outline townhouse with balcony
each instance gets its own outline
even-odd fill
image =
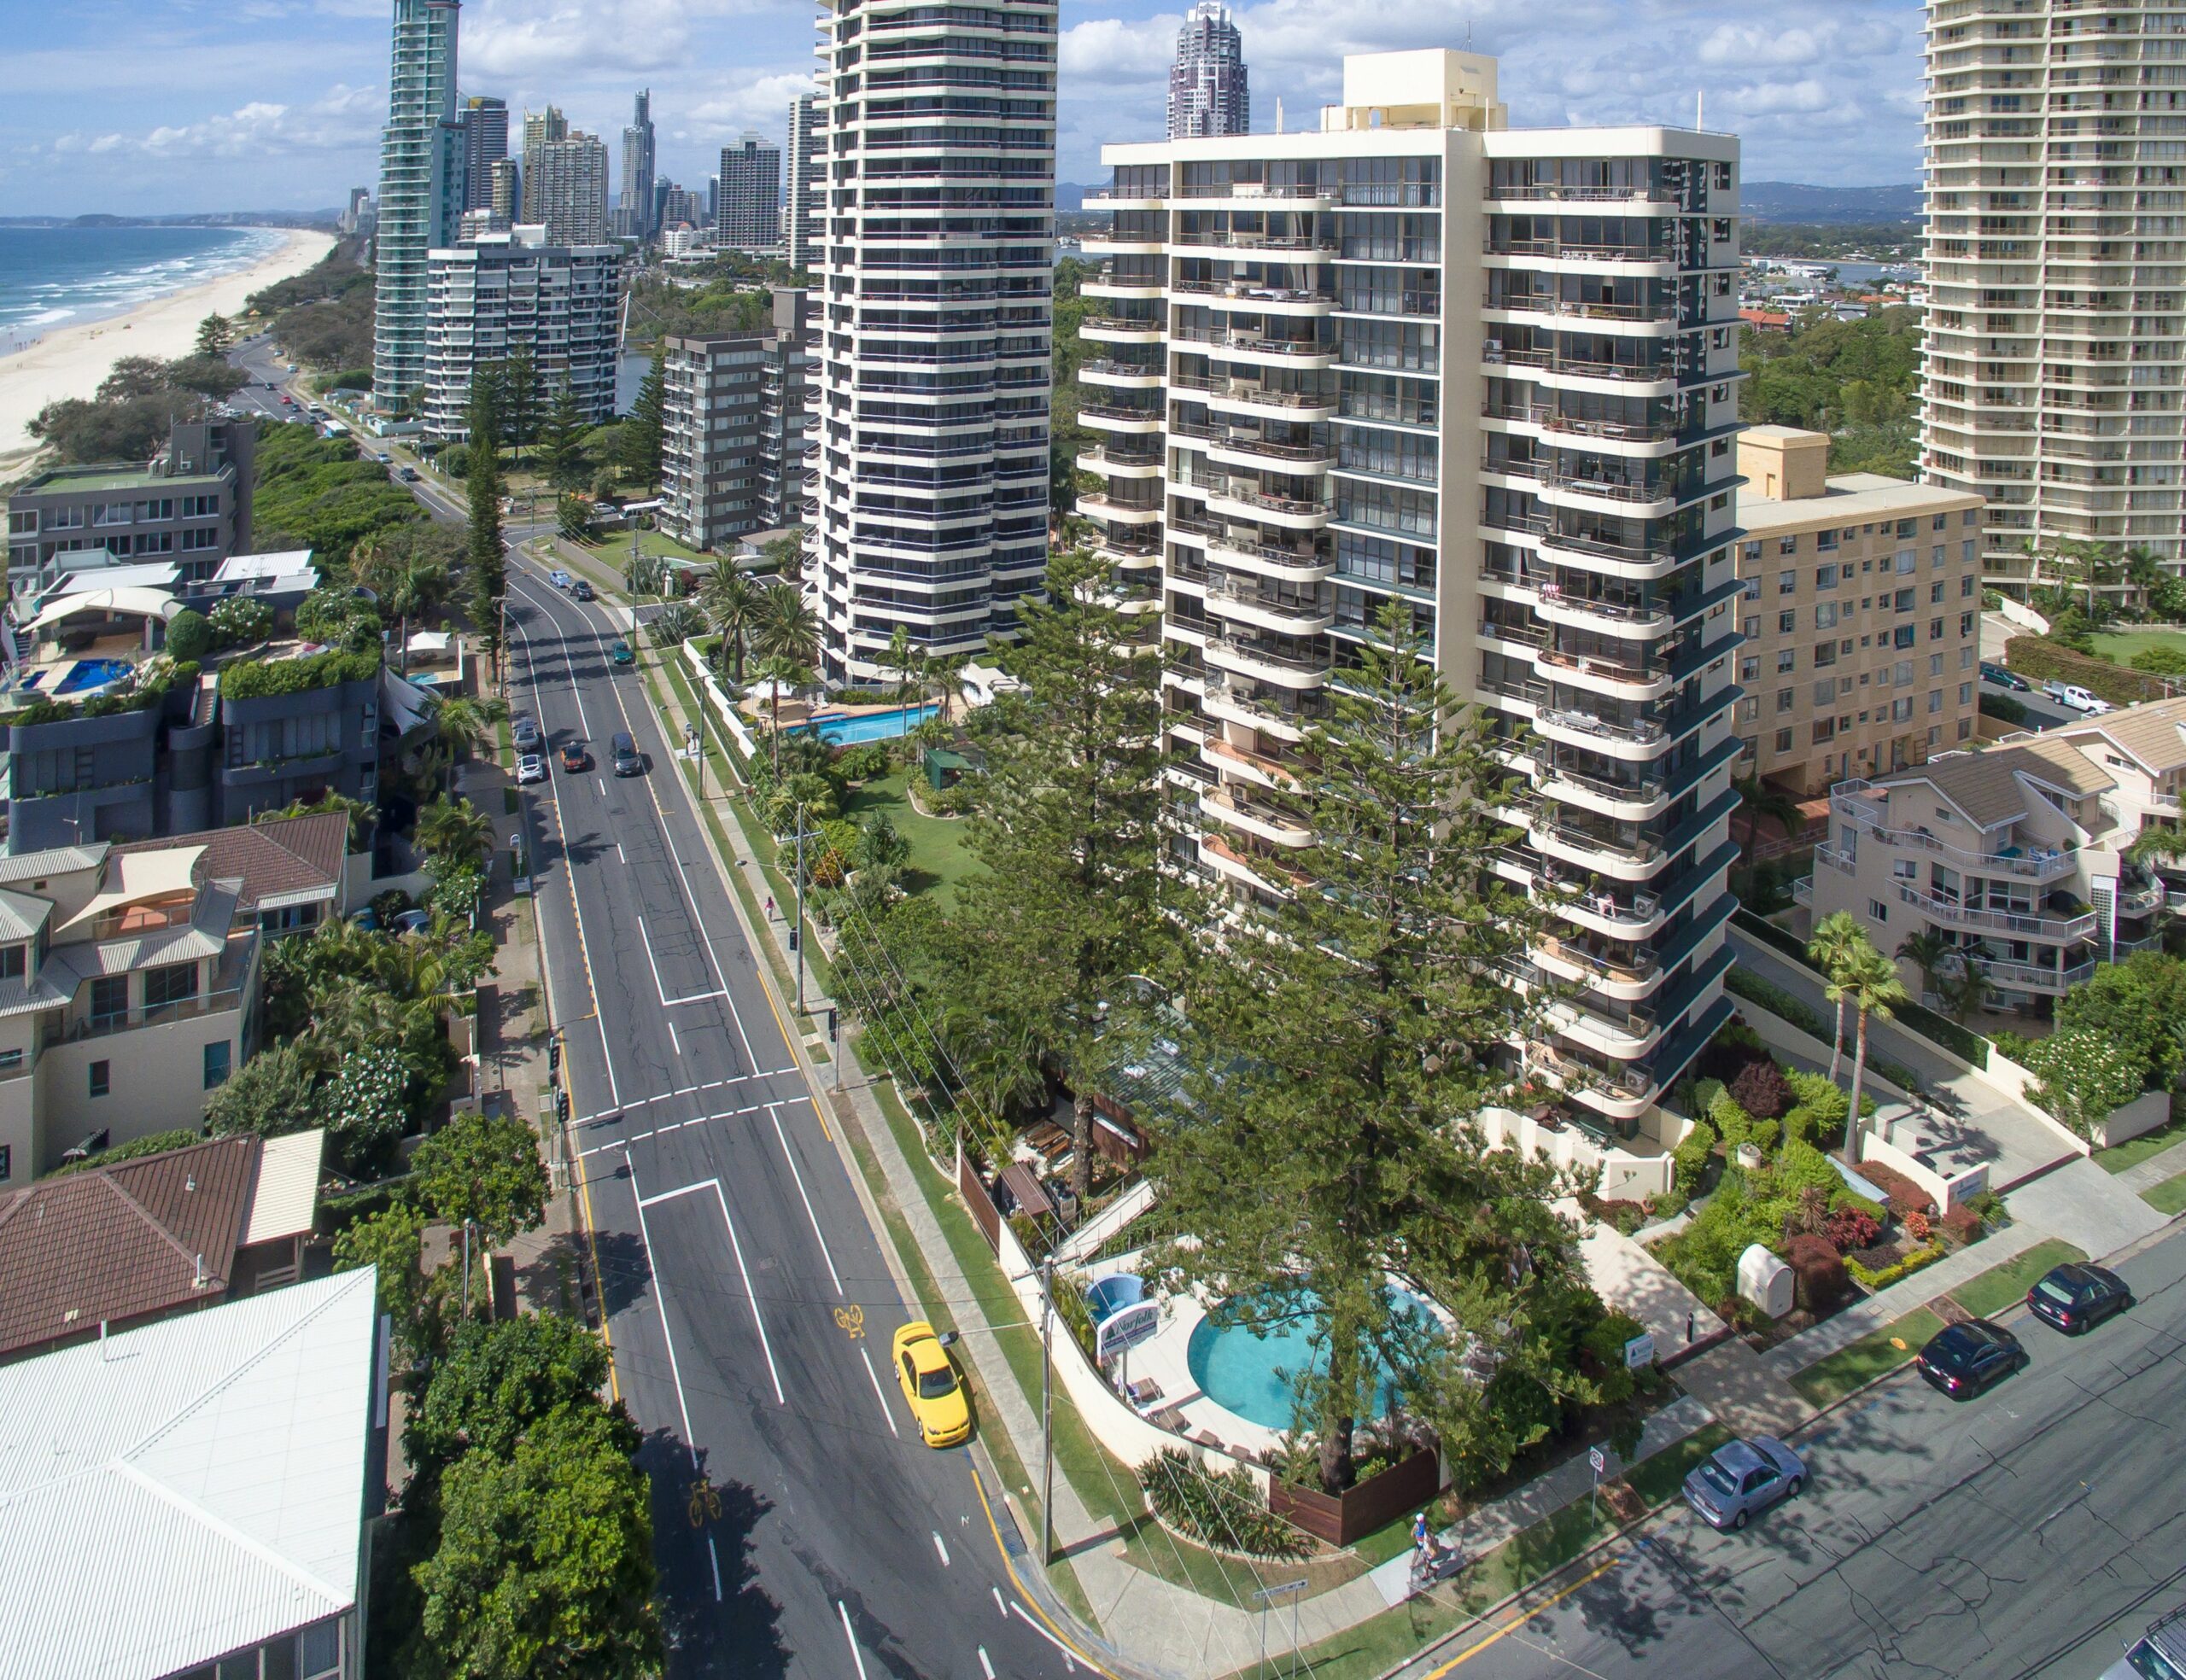
[[[1454,692],[1493,713],[1522,794],[1499,869],[1516,883],[1557,887],[1558,930],[1537,950],[1530,977],[1568,983],[1546,1041],[1511,1051],[1552,1085],[1581,1127],[1629,1137],[1731,1009],[1723,994],[1736,699],[1738,142],[1663,127],[1509,131],[1491,58],[1435,50],[1347,56],[1342,97],[1314,131],[1108,145],[1110,229],[1090,237],[1081,419],[1100,439],[1076,464],[1103,481],[1076,503],[1125,591],[1148,598],[1168,646],[1167,715],[1200,824],[1184,866],[1238,895],[1289,890],[1284,861],[1312,837],[1284,795],[1308,732],[1386,601],[1405,602]]]
[[[2134,708],[2048,734],[2015,736],[1980,754],[1953,753],[1885,778],[1850,779],[1832,790],[1828,842],[1817,850],[1815,876],[1797,890],[1817,919],[1841,909],[1860,919],[1879,948],[1893,954],[1908,934],[1932,930],[1978,962],[1998,994],[1995,1008],[2046,1017],[2061,995],[2090,977],[2096,965],[2161,944],[2156,915],[2173,899],[2186,903],[2186,865],[2136,865],[2123,855],[2149,821],[2177,821],[2186,778],[2186,699]],[[1911,989],[1922,984],[1917,966],[1901,960],[1901,977]]]
[[[1873,474],[1827,475],[1828,435],[1776,426],[1754,426],[1739,435],[1742,619],[1738,726],[1745,755],[1740,773],[1756,774],[1803,800],[1848,779],[1887,773],[1959,747],[1973,738],[1978,709],[1981,497],[1972,491],[1915,483]]]
[[[149,464],[113,464],[61,467],[36,475],[8,497],[10,586],[19,589],[53,567],[58,557],[102,551],[115,559],[171,561],[184,578],[209,578],[224,560],[250,547],[256,423],[254,418],[175,421],[166,446]]]

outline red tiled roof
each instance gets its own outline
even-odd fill
[[[206,849],[193,871],[193,880],[200,887],[213,880],[239,880],[243,883],[237,908],[255,914],[261,900],[319,890],[331,890],[340,886],[347,844],[348,819],[341,812],[328,812],[119,845],[114,850],[124,853],[201,845]]]
[[[262,1143],[255,1138],[234,1136],[38,1181],[0,1201],[0,1359],[94,1331],[102,1321],[114,1324],[223,1299],[246,1220]]]

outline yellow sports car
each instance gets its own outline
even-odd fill
[[[953,1332],[944,1340],[928,1322],[921,1321],[909,1323],[896,1331],[891,1345],[898,1380],[926,1445],[943,1449],[963,1443],[971,1432],[971,1420],[965,1392],[946,1350],[946,1342],[956,1339]]]

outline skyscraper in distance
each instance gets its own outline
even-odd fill
[[[608,208],[609,161],[607,146],[599,137],[573,130],[562,138],[541,143],[525,172],[526,221],[545,225],[547,242],[558,246],[587,247],[605,243],[611,231]]]
[[[1171,138],[1236,136],[1250,132],[1250,117],[1247,70],[1242,56],[1241,35],[1227,8],[1217,0],[1201,0],[1190,9],[1178,36],[1176,61],[1171,71],[1167,107],[1167,132]]]
[[[824,134],[823,114],[816,97],[808,93],[793,101],[790,114],[783,232],[786,260],[793,268],[809,269],[815,257],[814,213],[821,143]]]
[[[459,0],[394,0],[389,113],[383,136],[376,259],[377,281],[374,345],[375,405],[384,410],[399,407],[424,380],[429,253],[453,241],[463,207],[464,135],[457,116],[456,93]]]
[[[782,153],[779,147],[747,131],[736,146],[723,148],[721,155],[721,189],[717,210],[717,244],[727,248],[757,252],[780,248],[782,233],[780,219]]]
[[[533,182],[538,151],[546,144],[567,139],[570,130],[563,113],[550,104],[543,113],[526,112],[523,127],[522,219],[529,224],[540,221]]]
[[[461,112],[465,156],[464,210],[493,208],[494,166],[509,157],[509,120],[506,102],[497,97],[475,95],[464,101]]]
[[[622,173],[618,209],[626,225],[618,230],[642,241],[656,231],[654,186],[656,176],[656,131],[650,113],[650,90],[636,95],[632,123],[622,131]]]

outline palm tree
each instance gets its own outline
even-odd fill
[[[888,646],[878,661],[883,669],[895,673],[898,679],[896,687],[896,702],[899,710],[905,705],[907,691],[917,668],[919,656],[912,651],[907,627],[899,622],[893,629]]]
[[[2123,854],[2129,861],[2144,865],[2186,859],[2186,825],[2154,823],[2145,825]]]
[[[457,697],[443,701],[435,715],[437,734],[435,755],[449,775],[451,789],[453,764],[460,758],[482,749],[494,739],[494,725],[507,715],[507,704],[495,697]]]
[[[2152,590],[2167,576],[2158,554],[2144,545],[2136,545],[2125,550],[2123,563],[2125,576],[2136,593],[2136,610],[2145,615],[2149,608]]]
[[[1852,953],[1868,940],[1863,927],[1850,912],[1838,911],[1823,919],[1814,929],[1807,948],[1808,960],[1830,983],[1827,995],[1837,1006],[1832,1040],[1832,1054],[1828,1076],[1832,1083],[1838,1079],[1841,1067],[1845,998],[1838,981],[1846,972]]]
[[[481,864],[493,847],[494,834],[492,821],[468,801],[442,796],[420,809],[416,820],[416,833],[418,845],[430,856],[452,863]]]
[[[1782,826],[1787,837],[1797,835],[1802,820],[1798,802],[1786,792],[1756,776],[1741,777],[1735,784],[1745,814],[1745,837],[1742,845],[1741,868],[1750,866],[1762,821],[1773,819]]]
[[[732,559],[719,559],[700,583],[697,602],[722,640],[722,652],[729,665],[732,682],[742,685],[747,641],[757,624],[765,592],[748,575],[738,569]]]
[[[1846,1126],[1846,1164],[1857,1169],[1860,1105],[1871,1018],[1891,1019],[1896,1006],[1908,1000],[1908,995],[1897,977],[1895,963],[1868,942],[1863,951],[1857,953],[1840,988],[1848,995],[1856,1012],[1857,1034]]]
[[[1896,948],[1895,955],[1899,960],[1912,962],[1922,974],[1925,993],[1940,991],[1939,977],[1952,963],[1959,948],[1949,936],[1932,928],[1926,928],[1907,935]]]
[[[1996,998],[1996,989],[1988,979],[1985,969],[1970,953],[1961,950],[1958,963],[1938,977],[1935,989],[1946,1012],[1961,1025]]]
[[[388,610],[394,612],[399,619],[398,670],[406,676],[407,640],[412,616],[421,618],[447,597],[453,586],[453,577],[447,567],[435,560],[421,557],[413,558],[392,579],[385,603]]]
[[[794,682],[818,655],[821,627],[817,616],[800,592],[788,586],[777,584],[767,587],[753,637],[753,650],[771,668],[774,682],[770,703],[774,768],[779,769],[779,703],[783,685]]]

